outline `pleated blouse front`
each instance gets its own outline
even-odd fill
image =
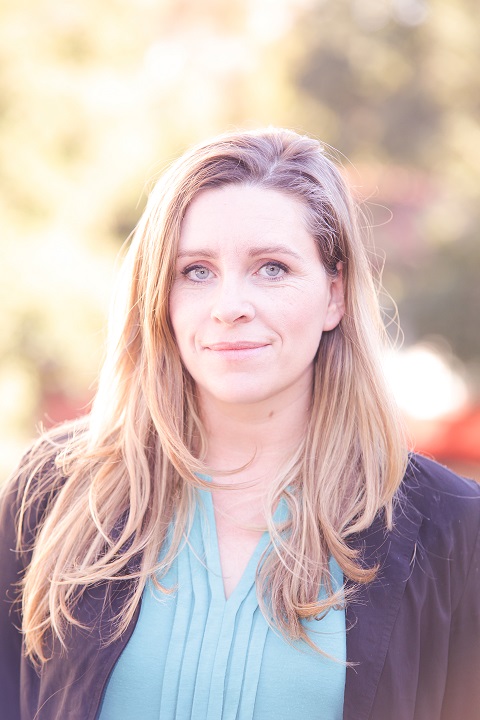
[[[166,596],[150,582],[144,591],[139,619],[131,638],[115,666],[104,695],[99,720],[170,720],[174,718],[188,720],[284,720],[299,716],[303,719],[342,720],[345,677],[345,615],[342,609],[332,610],[319,621],[304,621],[309,636],[330,658],[315,652],[302,643],[289,643],[269,626],[259,608],[255,588],[255,575],[259,561],[270,540],[267,532],[263,534],[237,586],[229,598],[225,598],[211,492],[199,489],[197,506],[189,539],[161,583],[173,592]],[[336,585],[341,586],[343,575],[332,559],[330,567]]]

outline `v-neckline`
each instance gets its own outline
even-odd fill
[[[196,508],[200,516],[200,527],[205,555],[205,561],[208,572],[209,582],[213,600],[221,602],[224,607],[237,606],[243,601],[255,585],[256,571],[261,557],[268,545],[270,538],[268,531],[263,532],[249,559],[239,580],[227,598],[225,592],[224,581],[220,556],[217,528],[212,493],[206,489],[199,489],[199,496],[205,512],[202,512],[202,507]]]

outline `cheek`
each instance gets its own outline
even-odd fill
[[[169,315],[174,337],[179,347],[181,346],[185,330],[185,322],[181,308],[175,295],[172,293],[169,304]]]
[[[198,315],[198,306],[192,301],[188,303],[182,302],[174,293],[171,298],[169,306],[170,320],[176,342],[182,357],[188,350],[193,348],[194,344],[194,339],[200,323]]]
[[[311,297],[310,302],[302,303],[302,307],[297,307],[295,330],[295,335],[298,340],[299,345],[307,352],[315,356],[323,333],[323,329],[326,315],[326,304],[323,300],[319,302],[318,293]]]

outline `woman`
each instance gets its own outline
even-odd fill
[[[316,141],[282,129],[225,135],[188,152],[165,175],[152,193],[128,251],[107,360],[90,417],[40,438],[3,494],[2,525],[1,695],[8,720],[175,718],[316,718],[356,720],[453,720],[479,717],[480,697],[476,676],[480,661],[479,572],[480,493],[478,487],[420,456],[408,456],[396,411],[384,383],[380,365],[383,331],[373,279],[358,228],[356,210],[341,175]]]

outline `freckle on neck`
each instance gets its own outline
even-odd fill
[[[268,417],[271,418],[273,417],[274,413],[273,409],[271,412],[270,410]]]

